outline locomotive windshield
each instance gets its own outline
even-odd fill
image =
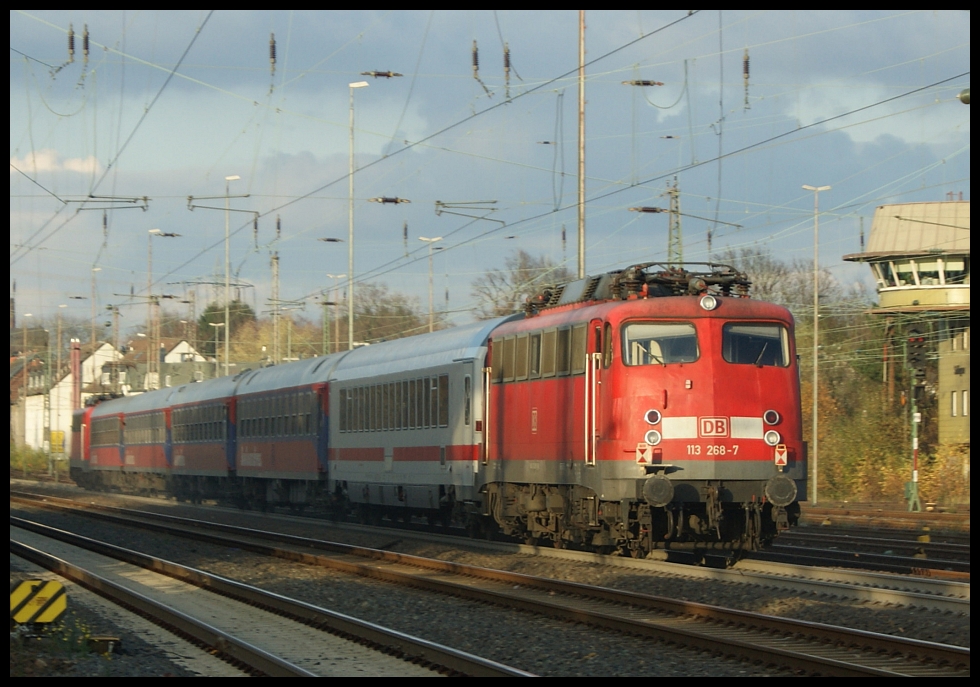
[[[688,363],[696,361],[699,356],[699,348],[695,326],[690,323],[635,322],[624,325],[623,331],[623,359],[626,365],[665,365],[675,363]]]
[[[728,362],[738,364],[753,364],[758,367],[767,366],[776,366],[785,367],[789,365],[789,336],[786,328],[778,324],[758,324],[728,323],[723,326],[723,357]]]

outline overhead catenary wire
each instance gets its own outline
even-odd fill
[[[556,209],[556,210],[560,210],[562,208],[559,207],[557,208]],[[720,193],[719,196],[721,195]],[[557,152],[557,151],[556,150],[556,152]],[[723,200],[723,202],[724,202],[724,201]],[[560,207],[560,204],[559,205]],[[724,206],[723,205],[723,207],[724,207]]]

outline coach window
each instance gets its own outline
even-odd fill
[[[469,426],[471,423],[471,384],[472,384],[470,375],[464,375],[464,425]]]
[[[396,429],[395,414],[395,383],[386,383],[385,416],[386,429],[391,430]]]
[[[780,324],[764,324],[728,323],[723,326],[723,357],[728,363],[743,364],[752,364],[758,367],[769,366],[787,367],[790,363],[788,330]]]
[[[393,387],[394,391],[394,413],[395,411],[394,425],[395,429],[399,430],[404,429],[405,425],[404,420],[404,403],[403,382],[399,381],[394,383]]]
[[[584,373],[586,364],[586,324],[581,324],[573,327],[571,331],[571,369],[573,374],[579,374]]]
[[[407,422],[406,427],[409,429],[414,429],[416,425],[415,397],[416,393],[416,381],[413,379],[406,382],[407,388],[405,398],[407,417]]]
[[[698,360],[699,352],[697,336],[694,324],[686,322],[673,323],[657,322],[633,322],[625,325],[622,330],[623,344],[622,354],[625,364],[633,366],[640,365],[662,365],[681,363],[690,363]]]
[[[528,336],[526,335],[520,335],[516,338],[515,349],[515,365],[514,376],[515,380],[526,380],[528,377]]]
[[[541,333],[529,334],[528,343],[528,352],[529,364],[528,379],[538,379],[541,375]]]
[[[502,367],[501,374],[501,381],[506,382],[513,381],[516,368],[515,357],[515,353],[516,341],[515,337],[506,337],[502,343],[502,354],[500,362]]]
[[[613,355],[612,336],[612,326],[607,322],[604,326],[602,347],[603,359],[603,367],[607,369],[610,367]]]
[[[425,413],[425,427],[435,427],[439,420],[439,388],[434,377],[427,377],[425,381],[426,396]]]
[[[449,375],[440,375],[438,379],[438,396],[439,400],[438,409],[439,427],[447,427],[449,423]]]
[[[556,351],[556,371],[559,376],[568,375],[571,370],[570,344],[571,340],[571,331],[567,328],[557,330]]]
[[[427,426],[425,421],[427,402],[427,379],[421,378],[416,380],[415,405],[415,410],[416,416],[415,425],[418,430]]]
[[[541,362],[540,367],[541,377],[550,377],[555,375],[555,347],[557,334],[556,330],[543,332],[541,340]]]

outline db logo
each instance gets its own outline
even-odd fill
[[[699,437],[728,437],[729,433],[728,417],[701,417],[699,420]]]

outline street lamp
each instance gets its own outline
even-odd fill
[[[226,328],[225,347],[225,376],[229,375],[229,360],[230,348],[229,343],[230,337],[228,333],[230,330],[229,320],[230,314],[229,304],[230,292],[230,182],[242,178],[238,175],[225,176],[226,183],[225,206],[225,296],[225,305],[224,320]],[[216,351],[216,361],[217,359],[217,349]]]
[[[348,344],[349,350],[353,350],[353,287],[354,265],[354,138],[354,89],[368,87],[369,83],[365,81],[349,83],[349,225],[348,248]]]
[[[429,332],[434,332],[433,280],[433,264],[432,260],[433,244],[436,242],[441,241],[443,237],[428,238],[419,236],[419,240],[428,243],[429,275]]]
[[[219,376],[218,347],[219,339],[219,328],[226,326],[225,323],[209,323],[209,325],[215,328],[215,379]],[[226,366],[226,374],[227,372],[227,364]],[[226,342],[228,337],[226,336]]]
[[[814,192],[814,247],[813,270],[813,349],[812,436],[812,479],[813,483],[812,496],[812,504],[817,505],[818,495],[818,370],[819,299],[818,284],[818,276],[819,272],[818,261],[818,219],[819,215],[818,204],[819,192],[829,190],[832,186],[819,186],[803,185],[802,189]]]

